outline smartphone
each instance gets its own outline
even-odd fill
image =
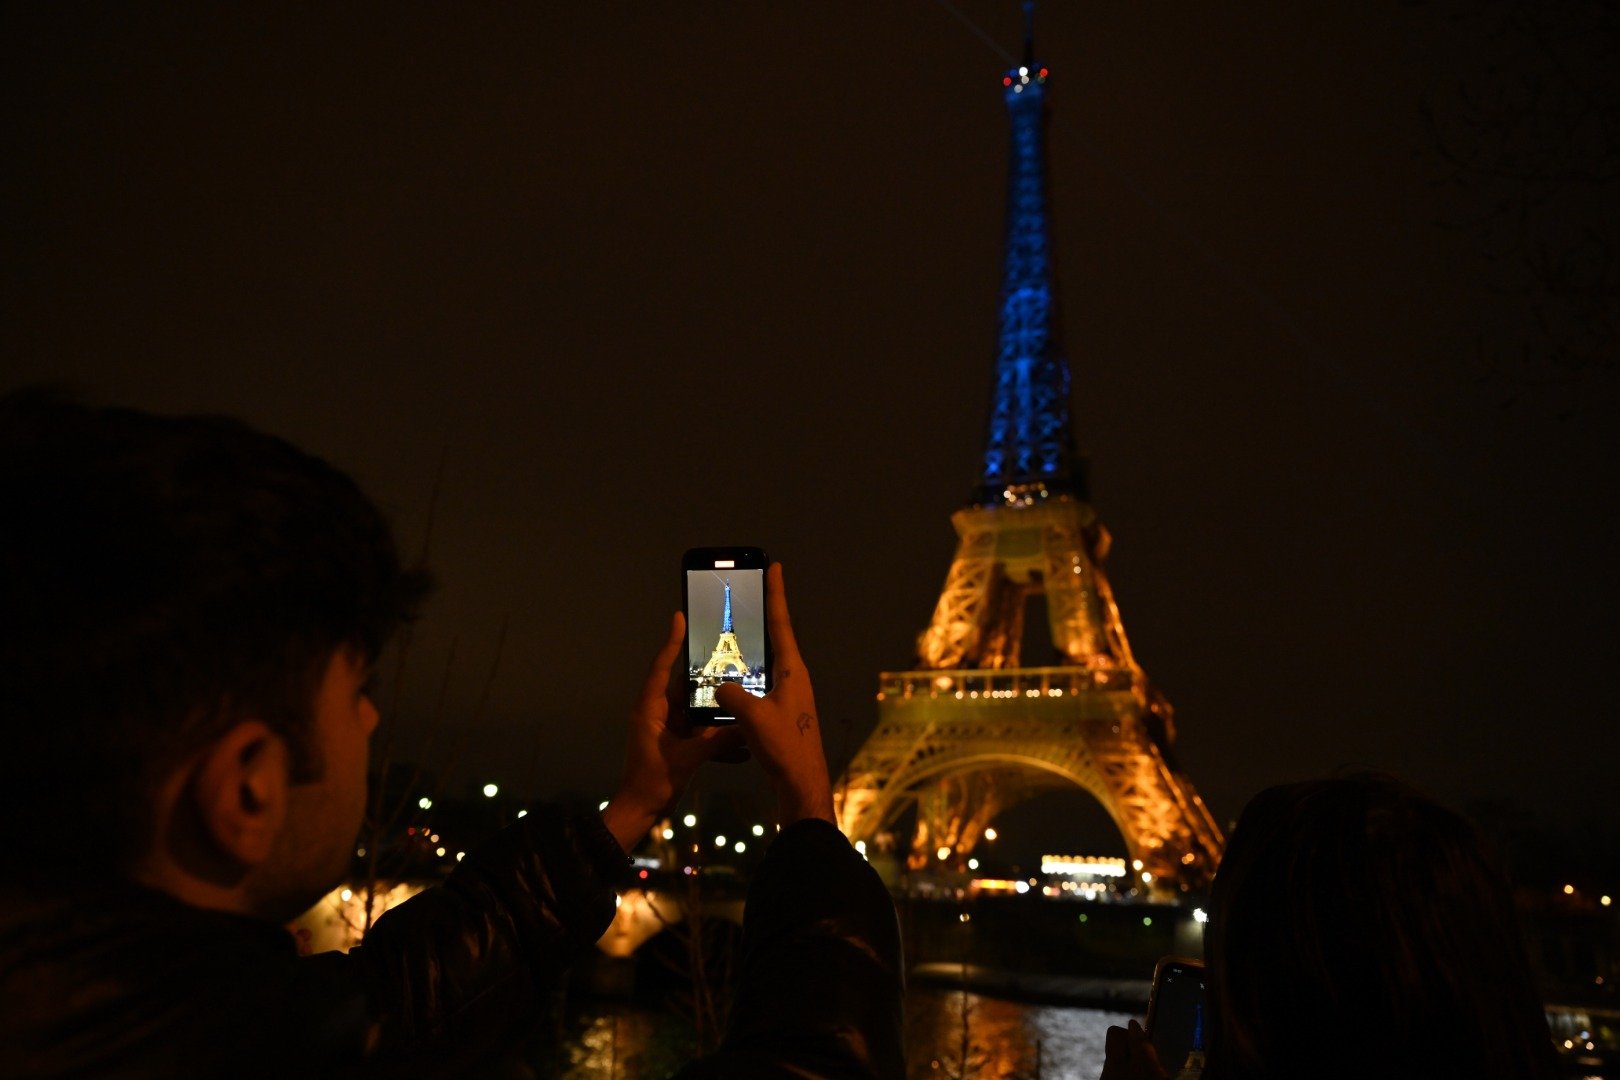
[[[688,550],[683,557],[683,609],[686,621],[686,705],[689,722],[698,726],[731,723],[737,719],[718,706],[715,695],[719,687],[729,681],[760,697],[770,690],[772,658],[765,620],[764,574],[768,564],[764,550],[756,547],[713,547]]]
[[[1149,999],[1146,1030],[1167,1075],[1176,1078],[1197,1078],[1204,1067],[1206,1028],[1206,987],[1204,966],[1200,961],[1179,957],[1164,957],[1156,965]]]

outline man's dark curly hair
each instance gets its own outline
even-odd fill
[[[323,767],[311,736],[314,694],[333,653],[348,646],[374,661],[393,632],[413,615],[429,586],[425,573],[402,568],[388,524],[350,478],[325,462],[237,420],[211,416],[160,417],[129,409],[88,407],[47,392],[29,389],[0,398],[0,752],[0,818],[34,867],[118,870],[143,852],[151,834],[150,808],[157,786],[173,769],[245,717],[261,719],[288,740],[295,783],[318,779]]]

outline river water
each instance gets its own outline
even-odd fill
[[[1001,1080],[1094,1080],[1101,1072],[1105,1031],[1110,1025],[1124,1024],[1133,1014],[1083,1008],[1019,1004],[952,990],[914,988],[908,992],[906,1011],[908,1073],[911,1080],[962,1080],[967,1077]],[[577,1013],[564,1024],[562,1043],[537,1064],[539,1076],[586,1080],[651,1080],[668,1076],[689,1060],[693,1049],[690,1028],[673,1016],[629,1006]]]

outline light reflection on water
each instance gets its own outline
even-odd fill
[[[991,1080],[1024,1080],[1038,1076],[1046,1080],[1090,1080],[1101,1074],[1106,1028],[1127,1023],[1134,1014],[1085,1008],[1014,1003],[976,995],[959,991],[913,988],[907,994],[907,1043],[908,1073],[911,1079],[981,1077]],[[963,1053],[964,1004],[966,1008],[966,1064]]]
[[[1125,1024],[1133,1014],[1084,1008],[1022,1004],[966,994],[967,1042],[965,1068],[963,1050],[963,992],[917,987],[907,993],[906,1024],[908,1075],[913,1080],[958,1080],[968,1077],[1002,1080],[1092,1080],[1101,1073],[1106,1027]],[[668,1014],[628,1006],[578,1014],[566,1026],[566,1044],[552,1060],[539,1064],[537,1074],[580,1080],[652,1080],[670,1076],[691,1058],[692,1036],[684,1022]]]

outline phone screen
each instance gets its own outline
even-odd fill
[[[770,659],[767,650],[764,611],[764,567],[736,565],[747,560],[719,557],[705,561],[716,565],[686,568],[687,655],[687,707],[692,710],[719,710],[714,693],[723,683],[732,682],[759,697],[767,692]],[[717,711],[712,719],[720,721],[735,719]]]
[[[1160,964],[1155,974],[1149,1020],[1150,1036],[1162,1065],[1169,1076],[1194,1078],[1201,1074],[1204,1064],[1206,1006],[1205,989],[1205,970],[1201,965],[1169,961]]]

